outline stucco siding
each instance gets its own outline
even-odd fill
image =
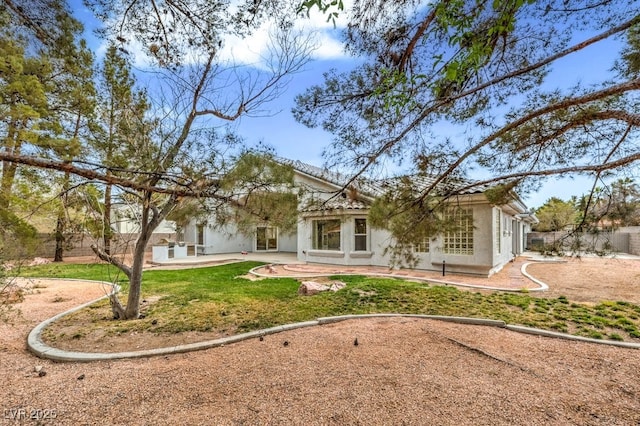
[[[238,232],[235,226],[231,225],[222,227],[205,226],[204,243],[204,254],[235,253],[239,253],[243,251],[249,252],[253,251],[253,238],[249,237]]]
[[[367,192],[368,185],[351,187],[341,193],[342,186],[338,185],[339,180],[324,179],[322,169],[303,164],[301,170],[295,170],[294,182],[300,193],[297,231],[292,234],[278,233],[278,251],[295,252],[299,260],[308,262],[341,265],[390,267],[391,256],[386,250],[395,243],[389,231],[382,229],[372,229],[367,220],[365,236],[362,219],[366,221],[370,205],[377,191]],[[517,200],[499,208],[491,206],[482,193],[467,193],[456,198],[455,203],[463,209],[450,213],[451,219],[460,225],[462,231],[437,236],[429,242],[429,252],[416,253],[419,269],[441,271],[444,262],[445,272],[475,274],[487,276],[498,270],[512,258],[512,253],[520,253],[523,248],[521,219],[527,208]],[[205,230],[204,254],[227,253],[256,250],[256,235],[241,235],[232,224],[224,228],[207,226]],[[197,227],[194,222],[185,231],[185,240],[197,241]],[[471,229],[469,210],[472,210],[473,225]],[[264,241],[264,231],[260,229],[260,241]],[[273,242],[273,235],[267,238]],[[495,228],[499,221],[500,229]]]
[[[431,251],[431,267],[426,269],[441,270],[443,261],[445,262],[445,271],[487,275],[494,265],[493,260],[493,223],[494,217],[493,212],[493,208],[487,204],[472,204],[464,208],[473,208],[473,221],[474,225],[473,236],[473,254],[465,255],[459,255],[446,253],[443,249],[443,237],[438,237]]]
[[[297,250],[297,234],[298,233],[294,232],[289,234],[281,233],[278,234],[278,251],[282,252],[286,252],[295,253]]]
[[[354,242],[354,218],[366,218],[365,211],[351,211],[331,212],[306,212],[298,224],[298,259],[314,263],[322,263],[342,265],[367,265],[389,267],[391,259],[389,253],[385,253],[387,247],[393,244],[393,239],[387,230],[368,228],[367,241],[368,246],[366,251],[355,251]],[[500,230],[501,251],[497,253],[494,226],[498,210],[486,203],[475,202],[464,207],[473,210],[473,253],[466,255],[444,253],[443,247],[443,237],[439,236],[430,242],[430,251],[426,253],[418,253],[418,269],[441,271],[444,260],[446,272],[452,272],[488,275],[497,270],[512,258],[512,234],[507,231]],[[314,220],[341,219],[340,250],[318,250],[313,248],[313,232]],[[512,216],[504,214],[500,221],[511,224]]]

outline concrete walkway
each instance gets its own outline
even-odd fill
[[[440,284],[491,290],[510,291],[543,291],[549,289],[546,284],[532,278],[526,272],[526,266],[532,262],[528,259],[520,257],[508,264],[500,273],[488,278],[484,277],[456,274],[450,274],[438,272],[413,269],[391,269],[382,267],[364,266],[359,267],[297,263],[293,264],[272,265],[256,268],[251,271],[254,275],[264,277],[281,277],[308,278],[321,276],[344,275],[356,275],[375,276],[422,281]]]
[[[443,277],[442,272],[413,269],[393,269],[376,266],[347,266],[309,263],[298,260],[295,253],[260,253],[207,255],[152,263],[146,269],[175,269],[187,267],[202,267],[231,262],[248,261],[259,261],[269,265],[256,268],[250,272],[259,277],[282,277],[305,278],[338,275],[357,275],[376,276],[425,281],[440,284],[481,289],[507,291],[543,291],[548,289],[547,285],[537,280],[526,273],[526,266],[533,261],[558,261],[550,258],[542,258],[533,253],[528,253],[515,259],[506,265],[503,270],[489,278],[477,276],[445,273]]]

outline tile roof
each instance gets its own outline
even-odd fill
[[[401,179],[409,178],[415,186],[417,191],[424,189],[434,183],[436,176],[430,176],[410,175],[408,176],[399,176],[376,180],[365,177],[359,177],[351,184],[357,189],[360,194],[373,198],[380,196],[397,186]],[[298,160],[293,160],[282,158],[276,158],[278,162],[289,165],[298,171],[341,187],[345,186],[349,180],[350,176],[337,172],[311,165]],[[442,189],[449,187],[452,189],[466,187],[474,182],[470,180],[457,179],[454,186],[452,183],[439,183],[438,187]],[[460,194],[469,194],[482,193],[490,187],[489,185],[482,185],[461,191]]]
[[[334,198],[320,205],[307,207],[304,211],[314,211],[332,209],[354,210],[367,208],[367,203],[393,189],[399,185],[401,180],[409,179],[418,193],[434,183],[436,176],[413,175],[405,175],[376,180],[360,176],[349,185],[355,188],[360,200],[352,200],[348,198]],[[298,160],[292,160],[279,157],[274,159],[282,164],[289,165],[299,172],[324,181],[339,187],[344,187],[352,176],[311,165]],[[482,194],[493,186],[486,184],[473,186],[473,180],[459,178],[437,183],[438,193],[449,193],[454,192],[460,195]],[[527,211],[526,205],[521,200],[518,195],[514,193],[512,203],[516,204],[518,210]]]

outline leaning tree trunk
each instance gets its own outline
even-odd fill
[[[113,256],[97,248],[97,246],[92,246],[95,253],[102,259],[107,261],[121,269],[127,276],[129,280],[129,291],[126,305],[123,305],[118,297],[116,292],[110,293],[110,302],[114,318],[123,320],[136,319],[140,316],[139,308],[140,304],[142,279],[144,262],[145,248],[151,236],[151,230],[148,226],[144,226],[142,231],[136,242],[131,267],[128,266],[118,260]]]
[[[129,291],[126,306],[122,305],[115,292],[110,295],[110,300],[113,314],[115,319],[137,319],[140,313],[139,310],[141,294],[142,275],[145,258],[145,249],[152,236],[153,231],[176,203],[176,197],[172,196],[170,201],[167,202],[162,213],[151,207],[151,198],[153,194],[150,192],[146,192],[143,198],[143,202],[140,233],[135,244],[132,262],[131,266],[129,267],[114,256],[100,249],[95,244],[92,247],[95,253],[102,259],[116,266],[126,274],[129,280]]]
[[[118,296],[115,290],[109,296],[112,311],[114,319],[120,319],[125,320],[138,318],[141,293],[142,276],[144,261],[145,247],[150,238],[151,231],[147,229],[146,232],[141,232],[139,237],[136,242],[131,267],[125,264],[113,255],[107,253],[95,244],[91,246],[96,255],[101,259],[117,267],[124,272],[129,281],[129,291],[126,305],[123,305]]]
[[[143,239],[143,234],[142,233],[135,246],[131,269],[131,274],[129,278],[130,284],[128,298],[126,308],[124,311],[124,319],[135,319],[139,317],[140,312],[139,312],[141,293],[142,275],[144,262],[145,248],[151,234],[149,231],[149,236]]]

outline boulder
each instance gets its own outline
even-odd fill
[[[320,292],[329,290],[329,286],[312,281],[303,281],[298,289],[298,294],[308,296],[316,294]]]
[[[345,287],[347,285],[343,282],[339,281],[334,281],[329,285],[323,284],[313,281],[303,281],[298,289],[298,294],[308,296],[316,294],[320,292],[327,291],[331,291],[335,292]]]
[[[346,283],[339,281],[335,281],[331,283],[329,290],[335,292],[345,287],[346,287]]]

